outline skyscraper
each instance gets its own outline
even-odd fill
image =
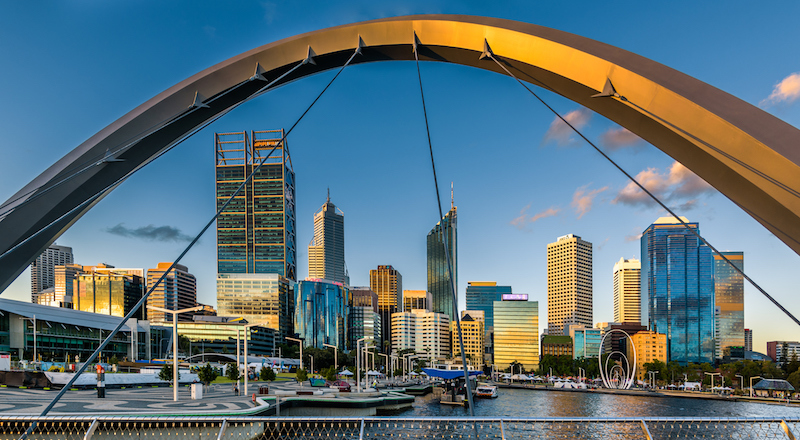
[[[284,134],[283,130],[259,131],[215,134],[216,168],[216,205],[218,210],[273,149],[272,153],[261,168],[236,196],[217,219],[218,273],[268,273],[277,274],[292,281],[296,280],[295,177],[288,151],[280,141]]]
[[[641,267],[641,262],[636,259],[626,259],[622,258],[613,266],[613,289],[614,311],[614,321],[617,323],[641,323],[641,287],[640,283]]]
[[[710,250],[689,230],[672,217],[661,217],[644,231],[641,240],[641,271],[643,306],[643,323],[647,323],[650,330],[667,335],[667,356],[669,361],[675,361],[685,365],[690,362],[694,363],[713,362],[715,353],[714,334],[715,310],[714,299],[713,258]],[[691,223],[682,217],[689,227],[699,232],[699,223]]]
[[[55,267],[67,265],[73,263],[72,247],[60,246],[52,243],[31,265],[31,292],[33,296],[44,290],[55,286]]]
[[[577,235],[569,234],[558,238],[556,242],[547,245],[548,321],[548,335],[568,335],[568,324],[579,324],[592,328],[593,320],[592,251],[592,243],[583,240]]]
[[[461,312],[461,317],[460,321],[465,354],[469,365],[471,365],[477,369],[481,369],[484,364],[485,330],[485,325],[484,312],[480,310],[466,310]],[[454,359],[459,359],[461,351],[458,336],[458,330],[456,327],[455,322],[451,322],[451,334],[452,354]]]
[[[218,316],[225,316],[242,317],[250,323],[264,323],[264,326],[276,330],[279,341],[294,334],[293,326],[294,304],[292,290],[295,286],[293,282],[277,274],[234,274],[217,274],[217,296]]]
[[[514,361],[521,363],[526,371],[538,370],[539,360],[538,302],[532,301],[527,301],[527,295],[511,295],[508,300],[497,301],[493,304],[495,331],[494,363],[499,370],[507,369]]]
[[[458,289],[457,276],[457,208],[454,204],[451,188],[451,209],[436,225],[427,235],[427,291],[431,292],[432,298],[431,310],[438,313],[445,313],[451,321],[455,320],[453,298],[453,288]],[[446,249],[449,254],[453,279],[452,288],[450,281],[450,271],[448,271]]]
[[[305,346],[309,347],[324,348],[323,344],[333,345],[342,350],[346,350],[349,304],[351,299],[349,290],[342,283],[316,279],[309,279],[298,282],[295,288],[295,299],[294,330],[304,342]]]
[[[730,352],[730,347],[745,347],[744,314],[744,291],[743,276],[733,268],[719,255],[714,254],[714,283],[716,315],[717,317],[715,337],[716,345],[716,357],[719,359]],[[743,252],[720,252],[739,269],[743,271]]]
[[[745,351],[753,351],[752,334],[752,330],[750,329],[744,329],[744,345]]]
[[[466,290],[466,306],[467,310],[482,311],[484,316],[484,327],[485,331],[484,340],[484,351],[487,363],[492,363],[493,350],[494,344],[494,312],[493,305],[495,301],[501,301],[503,296],[512,294],[512,290],[511,286],[498,286],[496,282],[483,282],[473,281],[468,283]]]
[[[80,274],[77,278],[74,299],[74,309],[89,312],[124,317],[130,312],[143,295],[143,287],[144,281],[142,277],[121,272],[116,272],[112,270],[102,272],[96,271]],[[141,320],[144,314],[141,307],[132,317]]]
[[[155,288],[147,299],[147,305],[170,310],[178,310],[197,306],[196,277],[190,274],[186,266],[176,264],[174,268],[168,272],[164,279]],[[172,263],[166,262],[157,263],[157,268],[147,270],[147,285],[153,286],[158,280],[170,267]],[[146,314],[149,321],[159,323],[171,323],[173,314],[151,310],[147,310]],[[192,321],[192,313],[178,315],[178,321]]]
[[[344,241],[344,215],[330,200],[329,191],[326,203],[314,214],[314,236],[308,247],[308,277],[342,283],[348,285],[345,262]]]
[[[392,339],[391,330],[392,323],[391,314],[399,312],[403,303],[402,294],[402,275],[390,265],[379,265],[377,269],[370,270],[370,289],[378,295],[378,310],[381,317],[381,339],[379,349],[384,349],[388,348],[386,342],[391,343]]]

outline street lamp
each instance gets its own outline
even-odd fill
[[[656,374],[660,373],[658,372],[660,371],[648,371],[648,373],[651,377],[652,388],[655,389],[656,387]]]
[[[738,374],[737,374],[734,376],[740,378],[740,388],[743,392],[743,376]]]
[[[154,310],[159,312],[171,314],[172,315],[173,329],[173,397],[174,401],[178,401],[178,364],[177,353],[178,349],[177,316],[178,314],[201,310],[203,309],[203,306],[197,306],[195,307],[177,310],[171,310],[148,305],[146,309]]]
[[[335,369],[337,372],[338,375],[338,347],[330,344],[323,343],[323,346],[328,347],[334,348],[335,360]]]
[[[249,368],[248,351],[248,329],[255,326],[260,326],[264,327],[268,325],[268,323],[259,323],[255,324],[250,324],[244,325],[244,336],[243,334],[244,342],[244,359],[245,369],[244,390],[244,394],[247,395],[248,393]],[[238,329],[237,331],[237,338],[238,336]]]
[[[760,376],[755,376],[750,378],[750,397],[753,397],[753,379],[762,379],[762,377]]]
[[[390,354],[391,362],[391,376],[394,382],[394,372],[396,368],[396,365],[395,367],[398,358],[396,355],[392,354]]]
[[[721,373],[715,372],[714,373],[704,372],[705,375],[707,375],[711,376],[711,390],[713,394],[714,376],[717,375],[721,375]]]
[[[300,368],[302,371],[303,367],[303,338],[299,339],[290,337],[285,337],[286,340],[289,340],[297,342],[300,346]]]
[[[579,374],[579,383],[583,382],[582,381],[582,378],[585,378],[585,371],[583,368],[579,367],[578,366]],[[583,373],[583,376],[580,374]]]
[[[359,393],[361,392],[360,377],[361,363],[360,359],[361,355],[361,342],[372,338],[364,337],[357,340],[357,371],[356,375],[357,383],[357,389]]]
[[[389,355],[380,353],[378,353],[378,356],[382,356],[386,358],[386,369],[385,373],[388,380],[389,374]]]
[[[30,318],[24,317],[20,317],[21,320],[31,321],[33,326],[33,363],[37,362],[37,339],[36,316],[35,314]]]
[[[309,355],[309,356],[311,360],[311,367],[310,371],[312,375],[314,372],[314,359],[313,355]]]

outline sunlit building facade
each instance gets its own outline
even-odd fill
[[[485,320],[483,311],[477,310],[466,310],[461,312],[461,316],[460,320],[464,350],[468,363],[475,369],[482,369],[484,362],[485,330]],[[451,322],[451,338],[453,358],[459,358],[461,353],[457,327],[455,322]]]
[[[264,164],[224,210],[217,220],[218,273],[268,273],[277,274],[289,280],[296,281],[295,177],[288,151],[280,141],[284,134],[283,130],[215,133],[216,169],[216,205],[219,210],[266,157]]]
[[[379,349],[384,350],[388,345],[392,343],[392,314],[399,312],[403,304],[402,293],[402,275],[390,265],[379,265],[376,269],[370,270],[370,289],[378,295],[378,311],[381,316],[381,339]]]
[[[667,335],[650,331],[641,331],[631,335],[631,340],[627,342],[627,352],[632,354],[635,347],[636,361],[636,376],[638,380],[644,380],[646,375],[644,365],[657,360],[666,364],[668,360],[667,355]],[[628,355],[628,359],[632,359],[632,355]]]
[[[553,356],[573,356],[573,342],[571,336],[559,335],[543,335],[541,339],[541,355],[544,356],[548,355]]]
[[[515,361],[521,363],[526,371],[533,371],[539,368],[539,331],[538,302],[523,300],[506,300],[493,302],[494,314],[494,365],[499,370],[505,370]]]
[[[186,337],[191,343],[191,354],[202,353],[226,353],[235,354],[237,347],[237,330],[239,334],[239,349],[243,351],[244,340],[248,345],[248,356],[276,356],[276,331],[272,328],[257,326],[246,327],[248,321],[228,317],[206,316],[199,316],[193,322],[177,322],[178,333],[182,337]]]
[[[104,272],[93,271],[79,275],[77,281],[74,298],[74,309],[87,312],[123,317],[130,311],[143,296],[143,280],[140,276],[114,272],[110,271]],[[144,314],[141,307],[132,317],[138,319],[143,319]]]
[[[42,254],[35,259],[31,265],[31,294],[34,295],[44,290],[55,286],[55,270],[56,266],[63,266],[73,264],[73,255],[71,247],[61,246],[54,243],[47,248]]]
[[[155,286],[147,300],[147,306],[152,306],[170,310],[179,310],[197,306],[197,297],[196,278],[188,270],[186,266],[178,264],[168,272],[167,271],[173,263],[161,262],[155,268],[147,270],[147,285]],[[147,319],[154,323],[172,323],[173,315],[169,313],[152,310],[146,310]],[[192,321],[193,313],[178,314],[178,321]],[[154,284],[166,273],[164,278],[158,285]]]
[[[451,209],[436,225],[427,235],[427,291],[431,292],[432,302],[430,309],[434,312],[446,314],[450,320],[454,320],[455,314],[453,288],[457,289],[458,285],[457,280],[458,259],[457,250],[457,207],[451,202]],[[449,255],[452,270],[448,270],[446,251]],[[449,278],[452,272],[452,286]]]
[[[617,323],[641,323],[641,262],[635,258],[627,259],[622,258],[613,266],[613,289],[614,311],[614,321]]]
[[[715,357],[714,328],[715,323],[714,264],[711,250],[706,246],[689,230],[672,217],[661,217],[644,231],[641,240],[642,289],[643,307],[643,321],[647,322],[649,330],[667,335],[667,359],[681,364],[713,362]],[[690,228],[699,231],[699,224],[682,218]]]
[[[494,314],[493,303],[496,301],[501,301],[503,296],[512,294],[512,290],[511,286],[498,286],[496,282],[486,281],[469,281],[466,290],[466,308],[469,310],[478,310],[483,312],[485,318],[484,355],[485,363],[493,364],[494,330]]]
[[[403,311],[408,311],[416,309],[419,309],[431,311],[432,299],[431,293],[423,290],[403,290]]]
[[[547,280],[548,286],[547,297],[548,305],[547,309],[548,335],[568,334],[568,325],[575,324],[591,327],[593,323],[592,249],[592,244],[573,234],[558,237],[556,242],[547,245]]]
[[[716,324],[715,339],[717,360],[730,353],[731,347],[745,347],[744,316],[744,289],[743,276],[719,255],[714,254],[714,276],[715,292]],[[744,270],[744,259],[743,252],[721,252],[735,267],[742,271]]]
[[[304,346],[323,349],[325,344],[331,344],[345,351],[347,342],[348,318],[350,300],[350,293],[346,286],[339,282],[307,278],[306,280],[298,282],[295,287],[294,330],[298,337],[304,340]]]
[[[329,192],[327,201],[314,215],[314,236],[308,247],[308,278],[323,279],[349,285],[349,280],[346,273],[344,235],[344,213],[337,209],[331,201]]]
[[[412,349],[419,354],[424,354],[431,359],[443,358],[449,355],[451,346],[450,329],[450,321],[446,314],[433,312],[422,309],[417,309],[409,311],[393,313],[391,317],[391,330],[392,350],[396,352],[405,349]]]
[[[293,326],[294,305],[293,296],[294,283],[290,280],[277,274],[217,274],[217,315],[222,316],[229,316],[242,317],[251,323],[262,323],[266,326],[275,330],[280,341],[294,333]]]

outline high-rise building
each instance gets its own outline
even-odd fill
[[[379,349],[386,350],[391,343],[392,339],[391,328],[392,322],[391,314],[399,312],[403,304],[402,293],[402,275],[390,265],[379,265],[377,269],[370,270],[370,289],[378,295],[378,311],[381,316],[381,339]]]
[[[568,325],[575,324],[591,327],[593,322],[592,249],[592,244],[573,234],[558,237],[556,242],[547,245],[548,321],[548,335],[567,335]]]
[[[150,294],[147,300],[147,306],[152,306],[170,310],[179,310],[197,306],[197,293],[195,276],[188,272],[188,268],[184,265],[176,264]],[[147,270],[147,285],[152,286],[165,274],[172,264],[168,262],[159,262],[156,268]],[[172,323],[173,314],[152,310],[146,310],[147,319],[154,323]],[[192,322],[192,313],[178,314],[178,321]]]
[[[284,135],[283,130],[259,131],[215,134],[216,166],[216,205],[218,210],[229,199],[263,160],[263,166],[234,198],[217,219],[218,274],[277,274],[291,281],[296,281],[295,177],[288,151],[280,141]]]
[[[432,299],[431,293],[424,290],[403,290],[403,311],[409,311],[415,309],[421,309],[431,311]]]
[[[33,302],[38,304],[66,308],[73,308],[73,298],[75,283],[77,279],[78,275],[85,273],[84,267],[76,264],[69,264],[65,265],[60,265],[55,267],[55,286],[44,290],[38,293],[33,295]]]
[[[714,332],[715,313],[714,296],[714,265],[711,250],[700,241],[693,233],[672,217],[661,217],[644,231],[641,240],[641,260],[642,297],[643,323],[647,323],[649,330],[667,335],[667,359],[681,364],[713,362],[715,355]],[[699,223],[682,220],[699,233]]]
[[[346,350],[349,305],[351,301],[349,291],[342,283],[309,278],[304,281],[298,282],[295,288],[295,299],[294,330],[304,342],[305,346],[323,349],[325,344],[333,345],[343,350]]]
[[[493,303],[496,301],[501,301],[504,295],[512,295],[512,290],[511,286],[498,286],[496,282],[487,282],[472,281],[468,283],[466,290],[466,308],[469,310],[478,310],[484,312],[485,321],[484,354],[487,363],[493,363],[494,331],[494,320]]]
[[[641,331],[632,335],[629,342],[626,337],[627,352],[631,353],[635,347],[636,359],[636,376],[638,380],[644,380],[646,375],[645,364],[657,360],[665,364],[667,363],[667,335],[650,331]],[[632,358],[629,355],[628,359]]]
[[[598,328],[588,328],[582,325],[568,325],[569,335],[573,341],[573,359],[590,358],[595,358],[599,357],[603,334],[602,330]]]
[[[512,295],[520,299],[498,301],[493,303],[494,317],[494,365],[501,370],[505,370],[515,361],[521,363],[526,371],[538,370],[539,360],[538,301],[527,301],[527,295]]]
[[[628,259],[621,258],[613,267],[613,288],[614,310],[614,321],[617,323],[641,323],[641,287],[640,283],[641,265],[640,261],[634,258]]]
[[[378,299],[378,295],[368,287],[351,287],[352,301],[352,307],[371,307],[375,313],[379,313]]]
[[[344,215],[330,200],[329,191],[326,203],[314,214],[314,236],[308,247],[308,262],[309,266],[308,273],[309,278],[323,279],[341,283],[349,286],[349,280],[346,273],[344,243]]]
[[[416,309],[409,311],[393,313],[391,317],[391,334],[392,348],[395,352],[405,349],[414,349],[415,353],[424,354],[431,359],[442,358],[450,354],[451,341],[450,336],[450,320],[445,314],[433,312],[422,309]]]
[[[744,329],[744,345],[745,351],[753,351],[753,348],[752,329]]]
[[[277,331],[278,340],[283,341],[285,337],[293,335],[294,301],[288,299],[293,297],[294,282],[276,274],[217,274],[217,315],[222,316],[229,316],[242,317],[252,324],[258,323]]]
[[[717,320],[715,325],[716,357],[720,360],[726,353],[730,355],[730,347],[744,347],[744,289],[743,276],[719,255],[714,254],[714,283],[716,315]],[[743,252],[720,252],[727,260],[740,270],[744,271]]]
[[[461,318],[460,320],[464,350],[469,365],[477,369],[482,369],[484,363],[485,329],[485,320],[483,311],[477,310],[466,310],[461,312]],[[451,337],[453,358],[458,359],[461,353],[458,332],[455,322],[451,322]]]
[[[375,341],[381,341],[381,315],[374,310],[371,306],[352,306],[349,311],[348,340],[348,349],[353,350],[357,349],[357,341],[365,337]]]
[[[454,204],[451,188],[451,209],[436,225],[427,235],[427,291],[431,292],[432,298],[431,310],[438,313],[445,313],[452,322],[455,317],[454,297],[453,289],[458,289],[457,276],[458,261],[457,252],[457,208]],[[448,254],[451,264],[451,270],[448,270],[447,260]],[[450,272],[453,278],[451,287]]]
[[[44,290],[55,286],[55,267],[73,264],[73,256],[71,247],[63,246],[52,244],[31,264],[31,291],[32,295],[37,294]]]
[[[74,309],[82,311],[122,317],[126,316],[143,296],[143,278],[137,275],[131,275],[121,272],[109,271],[104,272],[94,271],[78,275],[77,284],[73,298]],[[141,320],[144,314],[141,307],[132,317]]]

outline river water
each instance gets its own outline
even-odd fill
[[[619,395],[589,392],[569,392],[521,389],[505,389],[501,388],[497,399],[475,399],[475,417],[679,417],[744,418],[742,417],[800,418],[800,407],[760,403],[698,399],[673,397],[647,397]],[[433,394],[417,397],[412,409],[395,415],[401,417],[461,417],[470,416],[467,408],[441,405]]]

